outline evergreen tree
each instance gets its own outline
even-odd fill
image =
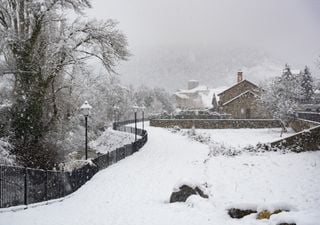
[[[302,74],[301,82],[301,86],[303,90],[302,102],[305,103],[311,103],[313,98],[314,93],[313,84],[313,79],[310,72],[309,68],[306,65],[305,68]]]
[[[299,103],[302,95],[303,95],[303,91],[301,85],[301,81],[299,76],[294,76],[291,72],[290,68],[287,64],[284,70],[282,76],[276,77],[268,82],[262,89],[264,90],[261,95],[261,102],[263,106],[268,112],[272,114],[275,119],[279,119],[286,123],[288,122],[290,118],[295,112],[299,107]]]
[[[291,71],[290,67],[287,63],[285,66],[285,69],[283,71],[282,78],[287,80],[291,80],[293,79],[293,75]]]
[[[212,103],[213,109],[214,111],[218,111],[218,103],[217,102],[215,93],[213,93]]]

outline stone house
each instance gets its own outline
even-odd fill
[[[175,98],[176,103],[176,107],[182,109],[204,109],[209,108],[204,100],[204,99],[209,95],[210,91],[208,87],[203,85],[199,85],[199,82],[195,80],[192,80],[188,81],[188,89],[186,90],[179,90],[173,94]]]
[[[253,119],[266,118],[270,118],[267,113],[262,111],[257,104],[257,100],[260,92],[258,86],[251,82],[243,78],[243,73],[238,71],[237,78],[237,83],[231,87],[222,92],[218,94],[219,98],[219,110],[224,113],[231,114],[233,118],[240,119]]]

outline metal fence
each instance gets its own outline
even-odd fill
[[[78,169],[71,171],[56,171],[27,168],[14,166],[0,165],[0,208],[3,208],[20,205],[26,205],[39,202],[46,201],[63,197],[75,191],[79,188],[95,175],[98,171],[104,169],[113,164],[138,151],[142,148],[147,141],[148,135],[146,131],[141,129],[137,129],[137,133],[140,137],[134,142],[111,151],[92,160],[93,164],[88,164]],[[113,125],[114,129],[125,132],[131,133],[135,133],[135,128],[123,126],[127,124],[132,123],[131,119],[130,121],[121,121]]]
[[[320,113],[318,112],[306,112],[298,111],[300,112],[296,112],[296,116],[299,118],[312,121],[319,122],[320,122]]]

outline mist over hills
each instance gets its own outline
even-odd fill
[[[258,84],[269,77],[280,75],[283,67],[280,63],[276,63],[274,59],[262,52],[254,49],[246,48],[217,47],[213,48],[164,48],[156,47],[147,52],[139,53],[133,52],[133,55],[128,62],[123,63],[118,70],[121,75],[121,80],[126,84],[131,84],[135,86],[144,85],[151,87],[159,87],[164,88],[169,91],[186,88],[187,81],[193,79],[199,80],[201,84],[211,87],[216,87],[232,85],[236,82],[236,74],[238,70],[242,70],[244,74],[244,78],[252,81]]]

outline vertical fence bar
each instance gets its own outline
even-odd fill
[[[0,164],[0,208],[4,207],[3,206],[3,196],[4,198],[3,193],[3,178],[4,180],[2,172],[2,167]]]
[[[48,170],[45,170],[45,184],[44,188],[45,190],[44,189],[45,193],[45,201],[48,201]]]
[[[28,175],[28,169],[29,168],[25,167],[24,174],[24,204],[27,205],[28,205],[28,195],[27,197],[28,193],[28,177],[27,179]]]

